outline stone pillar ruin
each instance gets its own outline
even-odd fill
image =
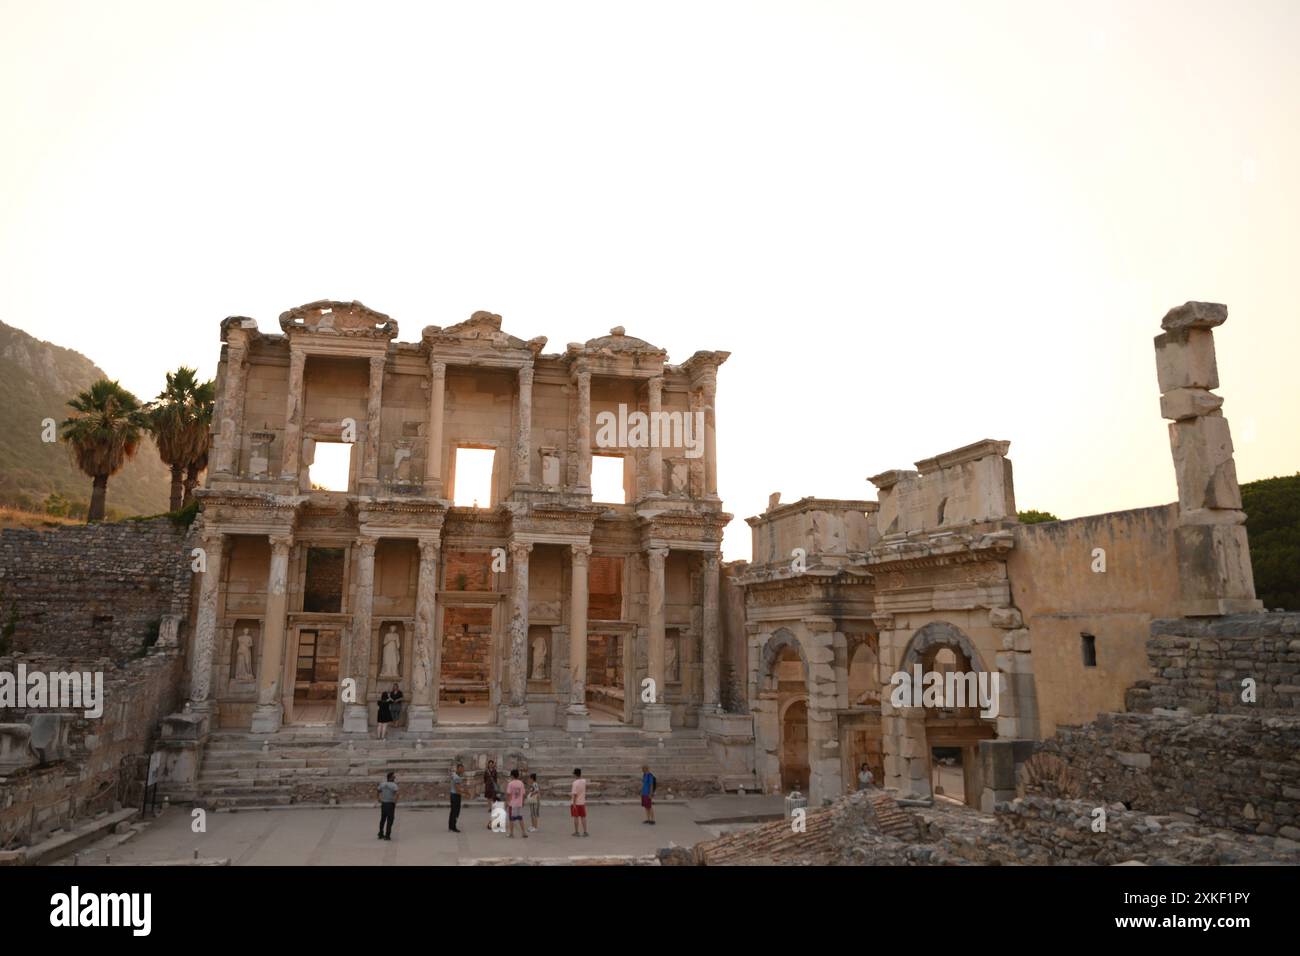
[[[665,653],[666,630],[665,607],[665,571],[668,548],[656,547],[647,549],[648,567],[648,642],[647,669],[654,688],[654,702],[645,704],[643,708],[642,729],[647,732],[670,733],[670,710],[663,702],[666,690]],[[628,688],[628,692],[634,692],[633,688]]]
[[[214,472],[225,475],[232,476],[238,473],[240,443],[242,438],[247,374],[247,359],[246,334],[243,329],[232,328],[228,331],[227,356],[224,390],[221,402],[221,416],[218,433],[219,437]]]
[[[1206,616],[1262,611],[1262,603],[1256,599],[1240,491],[1236,475],[1229,425],[1221,410],[1222,398],[1211,392],[1219,385],[1212,330],[1227,320],[1227,306],[1215,303],[1189,302],[1168,312],[1162,322],[1163,333],[1154,339],[1162,416],[1170,420],[1169,433],[1179,493],[1179,518],[1175,535],[1182,591],[1183,616]]]
[[[284,660],[288,565],[292,535],[270,535],[271,555],[268,577],[265,617],[262,633],[261,657],[258,681],[258,705],[253,714],[251,728],[252,733],[272,733],[279,730],[283,722],[283,709],[281,675]]]
[[[720,611],[719,602],[720,580],[720,555],[714,551],[703,555],[703,593],[702,676],[702,706],[705,713],[719,710],[721,701],[720,662]]]
[[[717,478],[716,423],[715,413],[716,391],[716,370],[711,367],[703,377],[701,388],[701,401],[704,414],[704,454],[705,498],[718,498]]]
[[[576,373],[578,392],[577,429],[577,444],[578,472],[576,493],[581,494],[590,494],[592,462],[591,441],[591,372],[584,366],[580,365]]]
[[[658,441],[652,441],[649,450],[649,496],[659,496],[663,495],[663,479],[662,446],[665,439],[665,429],[658,428]],[[656,376],[648,381],[648,398],[649,416],[652,423],[658,423],[662,408],[663,376]]]
[[[429,411],[426,433],[425,487],[427,491],[436,496],[442,496],[442,478],[441,474],[445,395],[446,365],[431,358],[429,363],[430,373]]]
[[[211,676],[216,637],[218,601],[220,590],[224,537],[221,533],[206,532],[203,537],[204,568],[199,598],[199,605],[194,638],[194,650],[191,666],[191,709],[206,712],[210,706]]]
[[[373,484],[378,478],[382,412],[382,394],[386,356],[374,355],[369,359],[369,384],[367,408],[367,418],[362,478],[364,482]]]
[[[425,538],[418,541],[420,557],[417,590],[414,634],[413,639],[412,702],[407,721],[407,730],[419,732],[432,732],[436,716],[436,688],[437,672],[434,628],[436,616],[437,565],[440,553],[440,541],[435,538]]]
[[[290,344],[290,366],[283,439],[281,479],[293,482],[293,492],[297,494],[300,484],[300,468],[302,445],[303,390],[306,353],[299,348],[295,348]]]
[[[532,430],[532,391],[534,372],[532,366],[523,366],[518,373],[518,389],[517,430],[514,445],[514,483],[516,488],[524,488],[530,484],[530,450]]]
[[[570,698],[566,720],[566,729],[571,733],[587,733],[590,729],[590,718],[586,702],[587,654],[587,629],[589,586],[589,562],[592,551],[590,544],[573,544],[571,548],[572,557],[569,642]]]
[[[510,625],[509,670],[509,690],[504,729],[508,731],[526,731],[530,728],[527,707],[527,676],[529,616],[529,555],[533,547],[533,543],[516,541],[509,544],[513,570]]]
[[[355,681],[355,701],[346,705],[344,717],[344,731],[350,733],[368,733],[368,679],[369,675],[375,554],[378,541],[375,537],[364,535],[355,540],[355,595],[356,605],[353,613],[349,660],[350,677]]]

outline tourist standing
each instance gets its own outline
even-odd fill
[[[382,740],[386,739],[386,735],[388,724],[392,721],[391,704],[391,699],[389,691],[384,691],[381,695],[378,704],[377,729],[378,739]]]
[[[531,773],[529,785],[528,802],[530,814],[530,832],[536,832],[539,828],[541,797],[541,792],[536,773]]]
[[[648,765],[642,765],[641,803],[646,815],[642,824],[655,825],[655,820],[653,808],[653,799],[657,789],[657,780]]]
[[[483,793],[486,800],[489,815],[487,829],[492,830],[492,817],[493,807],[499,796],[498,783],[498,774],[494,760],[489,760],[483,774]]]
[[[508,831],[509,838],[513,838],[515,823],[518,822],[522,838],[528,838],[523,821],[523,811],[525,799],[525,785],[520,777],[520,771],[516,768],[511,770],[511,778],[507,785],[507,797],[509,818]]]
[[[874,786],[874,776],[871,772],[867,763],[863,763],[860,767],[858,775],[858,790],[865,790]]]
[[[391,721],[395,723],[399,722],[404,696],[400,688],[399,683],[393,682],[390,693],[390,711]]]
[[[587,826],[587,813],[586,800],[587,782],[582,776],[581,768],[575,768],[573,772],[574,779],[571,788],[571,815],[574,826],[574,836],[588,837]],[[581,824],[581,833],[578,831]]]
[[[382,840],[391,840],[391,833],[395,818],[395,807],[397,799],[398,786],[395,781],[395,772],[389,771],[386,780],[379,785],[379,798],[381,806],[381,813],[378,838]]]
[[[450,810],[448,823],[449,831],[459,833],[457,825],[461,807],[461,789],[464,784],[464,768],[463,763],[458,762],[451,775],[450,790]]]

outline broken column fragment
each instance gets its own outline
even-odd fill
[[[1179,493],[1179,525],[1176,537],[1183,593],[1183,612],[1186,617],[1260,611],[1263,604],[1256,599],[1239,484],[1237,480],[1229,425],[1221,410],[1223,399],[1210,391],[1219,385],[1212,330],[1227,320],[1227,306],[1215,303],[1189,302],[1168,312],[1161,323],[1165,332],[1154,339],[1162,416],[1170,420],[1169,433]]]

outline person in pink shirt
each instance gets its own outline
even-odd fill
[[[511,778],[507,786],[507,796],[509,820],[508,829],[509,838],[514,838],[514,825],[518,822],[521,834],[525,840],[528,836],[523,821],[523,811],[526,788],[520,776],[520,771],[516,768],[511,770]]]
[[[586,799],[587,782],[582,776],[581,768],[574,768],[574,779],[571,789],[571,815],[574,826],[574,836],[588,837],[587,826]],[[581,833],[579,833],[579,824],[581,824]]]

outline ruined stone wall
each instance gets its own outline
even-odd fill
[[[0,600],[7,616],[11,605],[17,609],[13,652],[127,659],[156,639],[165,616],[189,617],[189,563],[185,529],[164,518],[48,530],[6,529],[0,531]]]
[[[21,660],[30,671],[102,671],[104,675],[104,704],[102,716],[88,719],[82,711],[70,712],[67,748],[63,758],[42,766],[14,771],[0,779],[0,849],[29,844],[54,830],[119,805],[137,805],[141,802],[148,757],[156,739],[160,720],[179,706],[183,662],[178,650],[156,651],[119,667],[111,659],[68,656],[24,656]],[[0,707],[0,723],[20,723],[34,711]],[[15,672],[19,658],[0,658],[0,671]]]

